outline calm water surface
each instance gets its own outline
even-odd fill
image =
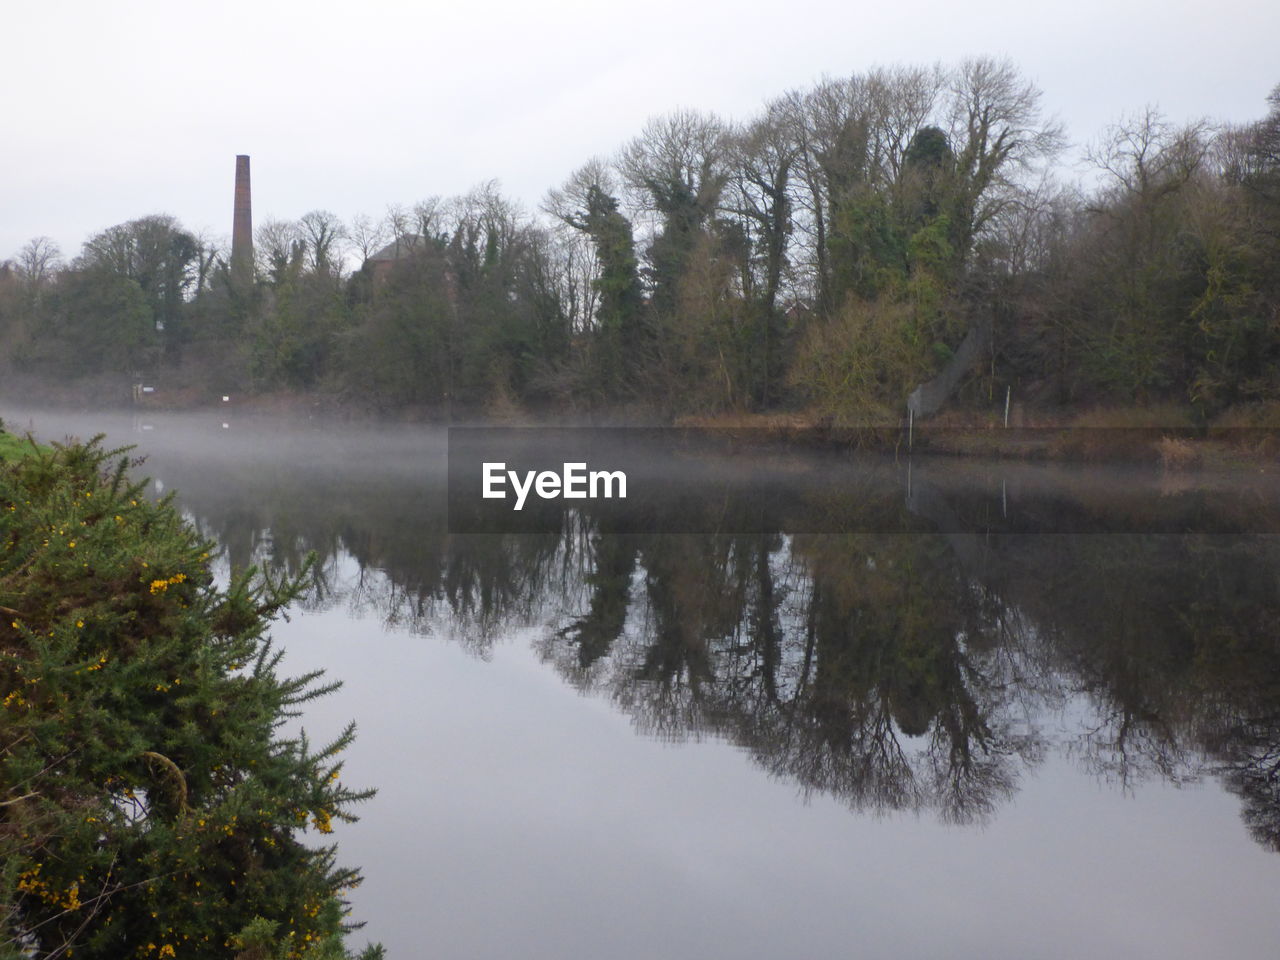
[[[144,468],[223,549],[224,564],[299,569],[309,550],[318,553],[312,594],[276,632],[293,673],[323,666],[346,686],[308,707],[304,725],[318,739],[360,724],[343,779],[380,788],[357,824],[339,829],[341,859],[365,868],[354,914],[395,958],[859,956],[877,958],[1275,957],[1280,929],[1280,538],[1250,531],[1279,529],[1280,498],[1265,477],[1171,477],[1132,471],[1073,471],[953,463],[822,466],[789,454],[798,492],[774,478],[758,497],[793,504],[772,528],[726,522],[751,533],[616,533],[588,508],[542,534],[450,536],[444,510],[444,432],[423,430],[345,431],[195,417],[77,418],[3,410],[6,421],[51,436],[102,431],[149,454]]]

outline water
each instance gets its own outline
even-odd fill
[[[615,533],[590,509],[538,534],[451,536],[444,512],[444,433],[417,429],[350,431],[184,417],[88,421],[33,415],[44,435],[102,430],[149,453],[145,468],[224,549],[223,563],[297,569],[314,550],[313,593],[277,631],[291,673],[324,666],[346,686],[309,707],[303,723],[320,740],[356,717],[360,728],[343,779],[381,791],[338,836],[342,859],[365,869],[354,912],[395,957],[743,957],[857,955],[863,957],[1272,957],[1280,935],[1280,540],[1271,534],[1280,499],[1266,478],[946,463],[833,463],[793,452],[784,459],[795,483],[772,477],[764,497],[800,504],[773,528],[727,523],[733,533]]]

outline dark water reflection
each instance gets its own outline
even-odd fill
[[[527,638],[534,657],[573,690],[622,712],[637,732],[662,742],[710,740],[732,744],[774,781],[859,814],[919,813],[937,823],[994,827],[1038,776],[1057,784],[1065,766],[1121,795],[1140,795],[1139,785],[1209,784],[1232,795],[1242,823],[1232,829],[1272,855],[1280,850],[1280,538],[1267,535],[1014,533],[1050,515],[1057,530],[1066,514],[1106,524],[1108,480],[1132,492],[1134,477],[1097,471],[1056,481],[1051,471],[934,464],[907,489],[899,466],[886,471],[891,487],[830,489],[796,528],[745,534],[614,533],[586,507],[546,534],[453,536],[443,510],[443,436],[411,431],[360,435],[238,430],[231,435],[175,422],[140,439],[152,457],[148,466],[238,567],[252,561],[297,571],[311,550],[319,556],[308,610],[381,621],[402,635],[445,636],[484,659],[515,634]],[[1091,943],[1074,935],[1050,949],[999,911],[958,921],[937,903],[915,904],[919,923],[964,927],[965,936],[941,939],[932,956],[1073,956]],[[1270,491],[1235,480],[1152,477],[1141,510],[1176,515],[1193,499],[1202,515],[1211,484],[1224,528],[1248,530],[1248,519],[1280,508]],[[1275,898],[1278,858],[1271,858],[1232,887],[1218,883],[1198,893],[1204,917],[1167,916],[1170,929],[1200,925],[1219,942],[1219,901]],[[1203,956],[1194,938],[1150,939],[1150,954],[1121,915],[1098,948],[1135,956]],[[1280,927],[1270,911],[1234,927],[1223,956],[1268,956]],[[447,955],[587,953],[572,940],[484,946],[483,938],[439,941]],[[849,516],[888,503],[919,518],[918,533],[814,533],[825,514],[834,530],[875,529]],[[965,523],[974,483],[1002,489],[1001,524]],[[912,956],[912,939],[862,927],[871,956]],[[756,955],[761,942],[725,931],[713,955]],[[847,930],[835,923],[829,939],[810,939],[817,950],[840,952]],[[1016,871],[1054,871],[1028,851]],[[1159,904],[1133,910],[1135,925],[1163,915]],[[1198,824],[1170,822],[1169,846]],[[1132,527],[1133,499],[1117,498]],[[1136,821],[1148,814],[1140,801],[1127,810]],[[1056,830],[1051,802],[1041,829]],[[393,932],[373,928],[372,934],[395,944]],[[951,870],[943,858],[921,870]],[[786,822],[770,827],[785,842]]]

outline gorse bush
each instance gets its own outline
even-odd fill
[[[372,791],[351,789],[341,782],[339,753],[352,741],[354,725],[320,748],[280,730],[299,705],[336,688],[317,673],[282,679],[266,627],[301,590],[300,581],[281,582],[250,570],[234,577],[226,590],[216,587],[210,572],[210,545],[184,523],[168,499],[153,503],[127,475],[128,459],[94,441],[31,452],[0,467],[0,912],[0,957],[281,958],[345,956],[342,895],[360,880],[357,871],[336,866],[334,846],[316,846],[307,834],[326,834]]]

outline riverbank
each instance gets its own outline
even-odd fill
[[[2,401],[14,407],[42,407],[73,412],[112,409],[141,415],[171,413],[215,413],[231,418],[264,417],[357,424],[488,424],[507,427],[570,426],[671,426],[728,433],[743,441],[813,448],[881,450],[903,454],[1028,461],[1154,463],[1171,470],[1212,469],[1268,469],[1280,455],[1280,403],[1233,407],[1206,422],[1191,408],[1172,405],[1029,409],[1017,404],[1006,419],[1003,411],[951,410],[924,421],[849,422],[815,410],[757,413],[724,413],[676,416],[648,406],[525,408],[507,404],[500,409],[443,403],[381,410],[352,398],[324,391],[290,391],[211,393],[207,388],[160,386],[135,394],[117,377],[63,384],[8,382]]]
[[[1280,457],[1280,405],[1258,405],[1231,409],[1208,423],[1197,423],[1192,411],[1172,406],[1095,408],[1082,411],[1051,410],[1032,413],[1020,410],[1017,419],[1009,421],[973,411],[952,411],[922,422],[858,426],[844,424],[811,413],[711,415],[678,418],[676,426],[724,431],[782,442],[826,446],[891,449],[899,453],[969,458],[1088,463],[1154,463],[1171,470],[1240,468],[1266,470]]]

